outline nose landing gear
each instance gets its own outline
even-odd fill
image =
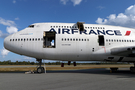
[[[35,60],[39,62],[39,64],[37,69],[37,73],[44,73],[45,71],[44,67],[40,66],[42,65],[42,59],[37,59]]]

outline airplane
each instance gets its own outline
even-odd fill
[[[74,61],[74,66],[76,66],[76,61],[94,61],[125,62],[129,62],[134,63],[134,67],[130,67],[130,72],[135,72],[135,29],[125,27],[117,26],[106,25],[92,24],[85,24],[84,22],[70,23],[52,23],[54,22],[49,23],[45,22],[47,23],[35,23],[30,25],[26,28],[5,38],[4,41],[4,45],[5,49],[6,49],[17,54],[23,55],[35,58],[39,63],[39,67],[37,68],[37,72],[40,73],[44,72],[44,67],[41,66],[42,62],[42,59],[52,60],[67,61],[70,66],[71,61]],[[113,71],[119,69],[117,68],[111,68]],[[63,63],[62,66],[63,68]]]

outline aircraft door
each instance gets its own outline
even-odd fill
[[[100,46],[104,46],[105,45],[104,36],[103,35],[99,35],[98,38],[99,47]]]
[[[56,43],[55,37],[56,33],[54,32],[45,32],[44,30],[43,35],[43,48],[55,48],[56,47],[55,43]]]

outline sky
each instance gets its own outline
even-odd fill
[[[135,0],[0,0],[0,48],[0,61],[4,61],[8,60],[15,61],[35,61],[35,58],[32,58],[15,54],[11,52],[6,50],[3,45],[4,38],[9,35],[19,31],[34,23],[48,22],[52,22],[71,23],[75,23],[79,21],[86,22],[84,23],[91,24],[103,24],[121,26],[126,27],[135,28]]]

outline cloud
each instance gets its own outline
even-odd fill
[[[130,6],[126,9],[124,13],[119,13],[118,15],[114,14],[110,14],[107,18],[101,18],[99,17],[96,21],[96,23],[101,24],[114,25],[118,26],[122,26],[126,27],[135,28],[135,5],[132,5]]]
[[[74,6],[78,5],[83,1],[81,0],[71,0],[69,1],[73,2],[73,4]],[[66,5],[69,0],[59,0],[65,5]]]
[[[100,6],[96,7],[101,10],[105,8],[106,7]]]
[[[10,34],[4,33],[0,30],[0,38],[4,38],[8,36]]]
[[[19,20],[18,16],[16,19],[15,17],[15,20]]]
[[[70,0],[60,0],[65,6],[66,4],[66,3]]]
[[[33,59],[33,58],[25,56],[24,55],[24,59],[29,60]]]
[[[14,21],[8,20],[6,20],[0,17],[0,24],[5,25],[3,26],[7,26],[6,29],[6,31],[9,33],[7,34],[0,32],[0,36],[1,34],[0,38],[1,36],[4,37],[2,36],[7,36],[8,34],[12,34],[18,32],[18,30]]]
[[[16,0],[13,0],[14,5],[16,2]]]
[[[6,28],[6,31],[10,34],[12,34],[18,32],[18,29],[17,28],[13,26],[10,26]]]
[[[3,58],[7,55],[9,55],[7,54],[11,51],[9,51],[4,48],[1,50],[1,53],[3,57]]]
[[[73,2],[74,6],[79,5],[80,4],[82,0],[70,0]]]
[[[15,21],[7,20],[6,20],[0,17],[0,24],[7,26],[14,26],[17,25],[13,22]]]

